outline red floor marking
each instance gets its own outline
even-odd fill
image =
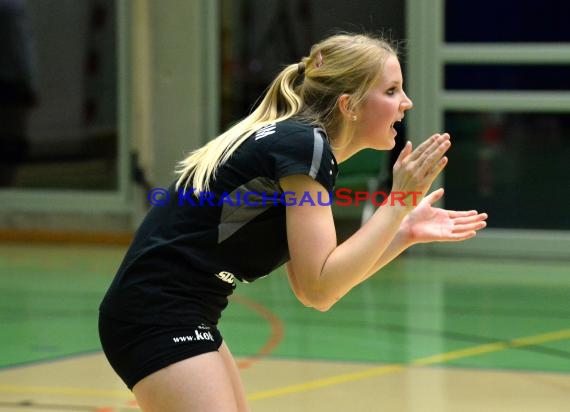
[[[268,322],[271,329],[269,338],[263,346],[252,356],[237,362],[238,368],[243,369],[249,368],[253,364],[262,358],[268,355],[277,347],[284,337],[284,326],[281,320],[272,312],[267,308],[259,303],[238,295],[233,295],[232,300],[249,308],[256,312],[260,315]]]

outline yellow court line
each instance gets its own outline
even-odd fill
[[[0,384],[0,393],[21,394],[67,395],[66,396],[80,397],[99,396],[109,398],[133,399],[132,393],[127,390],[108,390],[84,388],[62,387],[38,386],[11,385],[5,384]]]
[[[487,344],[445,353],[412,360],[410,364],[418,366],[432,365],[433,364],[448,362],[453,360],[476,356],[492,352],[500,351],[508,348],[510,343],[504,342],[497,342],[495,343]]]
[[[541,344],[539,343],[543,343],[566,339],[570,338],[570,329],[565,329],[567,330],[562,330],[545,334],[528,337],[519,338],[511,341],[510,343],[512,347],[520,347]]]
[[[258,392],[248,396],[251,401],[286,395],[339,384],[373,377],[400,371],[404,369],[405,365],[396,364],[392,365],[387,365],[358,372],[334,376],[326,378],[307,382],[266,391]]]
[[[506,342],[497,342],[426,357],[419,358],[411,361],[410,365],[423,366],[444,363],[453,360],[471,357],[493,352],[497,352],[511,348],[517,348],[536,345],[542,343],[551,342],[570,339],[570,329],[526,337],[519,338]],[[399,372],[405,369],[408,365],[404,364],[392,364],[368,369],[358,372],[343,374],[274,389],[253,393],[247,397],[251,401],[282,396],[340,384]],[[127,390],[110,390],[83,388],[15,385],[0,384],[0,393],[8,393],[43,394],[52,395],[57,394],[78,397],[98,396],[110,398],[133,399],[132,393]]]
[[[522,347],[535,345],[541,343],[552,342],[566,339],[570,339],[570,329],[566,329],[558,331],[527,337],[519,338],[506,342],[497,342],[426,357],[419,358],[411,361],[410,365],[423,366],[444,363],[453,360],[471,357],[489,353],[496,352],[515,347]],[[254,393],[248,396],[248,400],[252,401],[308,391],[314,389],[345,383],[388,374],[398,372],[406,368],[407,365],[401,364],[394,364],[365,370],[360,372],[339,375],[289,386]]]

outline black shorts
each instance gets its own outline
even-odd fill
[[[115,319],[100,313],[99,318],[99,334],[103,350],[109,362],[115,371],[130,389],[139,381],[150,374],[176,362],[205,353],[217,351],[222,343],[223,339],[219,331],[213,326],[198,322],[194,324],[179,326],[137,324]]]

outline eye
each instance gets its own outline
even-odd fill
[[[392,94],[393,96],[396,92],[396,88],[394,87],[393,87],[389,89],[388,89],[386,93],[391,96]]]

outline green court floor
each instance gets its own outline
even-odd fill
[[[252,284],[239,284],[219,327],[235,356],[247,359],[263,356],[277,358],[430,365],[443,365],[452,367],[543,371],[570,373],[570,262],[519,261],[403,256],[366,283],[356,288],[328,312],[322,313],[304,307],[297,302],[289,288],[285,274],[279,271]],[[96,320],[98,304],[126,248],[102,246],[0,244],[0,367],[5,368],[99,351]]]

